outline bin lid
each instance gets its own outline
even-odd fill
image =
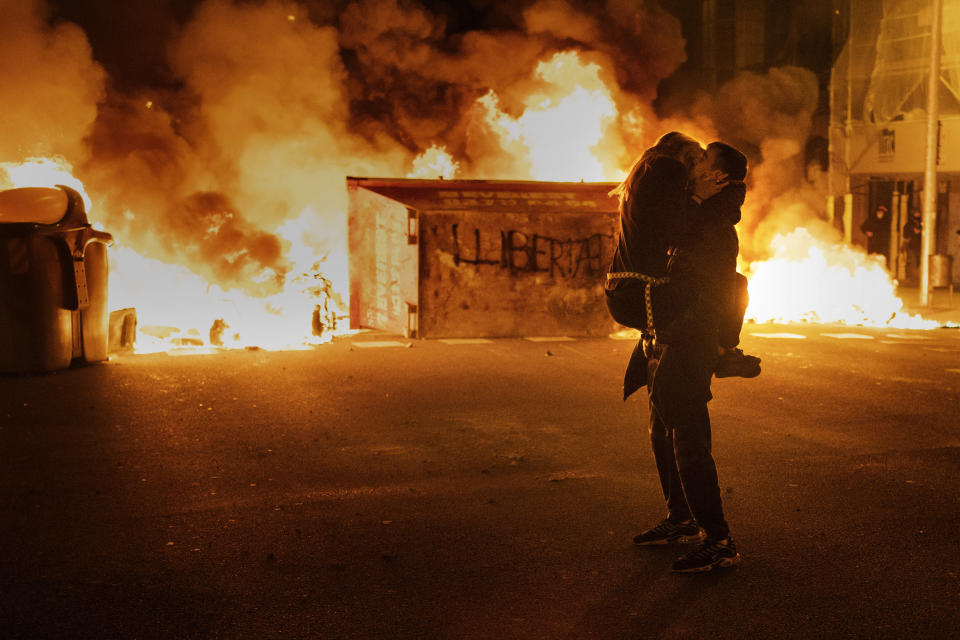
[[[36,187],[24,187],[0,191],[0,223],[21,223],[54,224],[61,220],[68,210],[69,199],[67,193],[63,190],[58,188]]]

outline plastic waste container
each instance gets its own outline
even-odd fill
[[[48,372],[68,367],[74,362],[93,362],[105,360],[108,355],[108,270],[107,247],[112,241],[111,234],[91,229],[81,195],[67,187],[55,188],[25,188],[0,191],[0,373],[33,373]]]

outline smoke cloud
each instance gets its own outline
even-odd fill
[[[94,157],[87,167],[94,191],[107,195],[106,210],[116,214],[110,224],[121,225],[138,250],[151,252],[158,243],[170,261],[186,258],[191,267],[216,282],[262,296],[281,290],[292,265],[285,258],[286,241],[271,232],[309,207],[331,242],[345,236],[346,200],[343,187],[345,171],[398,173],[407,154],[397,155],[395,142],[385,139],[380,144],[357,138],[345,129],[348,118],[336,30],[311,24],[301,7],[293,3],[273,2],[260,5],[240,5],[217,0],[203,4],[170,47],[170,67],[183,84],[181,91],[133,97],[119,96],[104,108],[93,138]],[[319,254],[335,249],[320,239]]]
[[[98,217],[123,245],[160,260],[183,264],[212,282],[258,295],[276,293],[305,267],[300,244],[306,244],[341,294],[346,290],[346,175],[401,177],[413,169],[418,153],[443,147],[459,168],[459,178],[531,178],[532,167],[519,141],[507,139],[489,116],[494,107],[502,120],[521,118],[534,101],[558,101],[566,89],[539,68],[556,55],[573,50],[586,68],[584,86],[609,98],[615,108],[594,149],[610,179],[619,179],[645,147],[666,130],[680,128],[704,140],[722,139],[746,151],[752,162],[744,230],[755,239],[744,247],[759,256],[767,235],[792,219],[816,218],[817,185],[803,181],[803,150],[817,96],[814,74],[799,68],[775,69],[766,74],[746,74],[664,117],[654,111],[657,89],[687,58],[680,22],[653,2],[545,0],[454,5],[413,0],[363,0],[328,2],[205,0],[172,31],[165,53],[164,87],[109,82],[79,26],[53,22],[42,1],[0,0],[6,16],[0,27],[0,79],[7,90],[0,154],[7,161],[58,153],[71,161],[93,198]]]
[[[310,220],[309,240],[327,261],[323,267],[341,288],[346,283],[344,175],[405,176],[418,153],[440,144],[455,157],[463,177],[530,177],[530,167],[491,128],[477,100],[493,91],[503,112],[519,117],[534,90],[549,95],[550,87],[536,73],[538,63],[556,52],[573,49],[598,65],[614,92],[622,118],[646,118],[658,83],[685,59],[678,21],[658,8],[641,9],[624,2],[608,2],[602,18],[561,0],[541,0],[503,18],[498,28],[451,33],[445,16],[415,2],[361,0],[318,11],[316,6],[276,0],[258,3],[211,0],[201,3],[168,48],[169,71],[180,85],[174,90],[111,93],[101,106],[82,174],[108,214],[106,225],[138,251],[186,264],[209,279],[259,295],[279,290],[293,267],[286,258],[287,241],[270,233],[300,215]],[[613,167],[632,161],[633,129],[624,122],[605,144]]]
[[[3,125],[0,129],[0,160],[20,160],[37,156],[61,156],[76,162],[86,158],[86,148],[83,141],[97,116],[97,102],[103,97],[106,74],[93,58],[90,46],[83,31],[75,25],[67,23],[50,23],[48,10],[41,0],[0,0],[0,84]]]

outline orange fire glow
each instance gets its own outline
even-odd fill
[[[0,189],[8,189],[24,187],[35,187],[39,186],[52,187],[59,184],[70,187],[79,192],[89,212],[91,205],[91,201],[84,188],[83,184],[73,174],[73,167],[65,158],[59,157],[52,158],[31,158],[24,162],[0,162]]]
[[[894,284],[879,258],[840,244],[830,244],[817,240],[803,227],[786,234],[775,236],[772,243],[773,257],[748,265],[750,301],[745,318],[759,322],[800,322],[833,323],[912,329],[935,328],[936,323],[905,313],[902,302],[895,294]]]
[[[293,263],[292,275],[281,293],[259,298],[206,281],[185,266],[165,263],[137,252],[118,241],[109,251],[110,272],[108,304],[111,309],[136,308],[138,316],[138,334],[135,347],[138,353],[186,350],[192,353],[213,352],[213,347],[226,348],[302,349],[329,340],[337,332],[343,333],[342,304],[329,278],[321,274],[320,262],[324,273],[346,280],[346,254],[318,256],[305,237],[311,225],[316,225],[315,212],[306,209],[300,217],[285,224],[276,232],[288,242],[288,257]],[[21,163],[0,163],[0,188],[70,186],[83,195],[91,224],[100,226],[83,184],[73,176],[71,165],[61,158],[40,158]]]
[[[184,266],[166,264],[119,245],[111,251],[110,308],[136,308],[139,320],[138,352],[170,351],[171,345],[197,352],[196,347],[239,348],[256,347],[271,350],[303,349],[329,340],[335,335],[346,331],[343,320],[344,306],[337,294],[331,276],[346,281],[346,254],[321,256],[305,241],[310,225],[316,224],[315,212],[307,210],[275,231],[288,242],[287,256],[294,264],[282,292],[264,297],[255,297],[235,288],[227,288],[205,280]]]
[[[657,86],[685,59],[680,22],[641,3],[608,3],[597,16],[564,2],[539,2],[522,9],[522,25],[513,31],[464,33],[442,42],[443,20],[418,5],[375,0],[354,1],[331,22],[315,22],[295,3],[271,0],[259,3],[203,2],[169,46],[168,67],[186,93],[174,96],[147,90],[123,93],[108,81],[81,29],[48,24],[29,0],[10,16],[11,31],[28,37],[0,44],[11,60],[33,61],[15,81],[4,112],[17,115],[0,140],[0,188],[67,185],[83,194],[91,221],[112,233],[110,309],[137,308],[139,329],[138,350],[241,348],[304,348],[342,332],[347,304],[346,175],[619,182],[642,149],[667,130],[678,129],[711,139],[730,132],[762,157],[750,170],[745,229],[740,243],[759,259],[741,268],[750,278],[750,317],[758,322],[837,322],[896,327],[932,325],[905,315],[889,274],[859,251],[824,243],[805,231],[824,199],[813,187],[800,196],[794,178],[816,104],[817,78],[799,68],[744,75],[659,122],[653,104]],[[801,199],[804,212],[766,223]],[[271,42],[271,47],[250,47],[249,42]]]
[[[460,169],[459,163],[456,162],[446,148],[437,145],[433,145],[414,159],[412,170],[407,174],[407,178],[434,179],[452,179],[458,176]]]
[[[524,112],[516,119],[502,111],[496,94],[491,90],[478,101],[485,114],[488,125],[499,135],[502,147],[524,157],[530,168],[530,177],[536,180],[574,181],[578,180],[599,181],[622,177],[622,170],[608,170],[594,152],[614,120],[617,112],[609,87],[600,79],[600,67],[594,63],[583,63],[576,51],[567,51],[555,55],[537,66],[535,77],[544,85],[526,96]]]

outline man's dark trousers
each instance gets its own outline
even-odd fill
[[[724,539],[730,534],[724,517],[717,472],[711,449],[711,429],[707,405],[712,364],[708,349],[715,349],[715,344],[683,344],[653,347],[649,363],[650,437],[661,484],[671,521],[682,521],[694,518],[712,539]]]

